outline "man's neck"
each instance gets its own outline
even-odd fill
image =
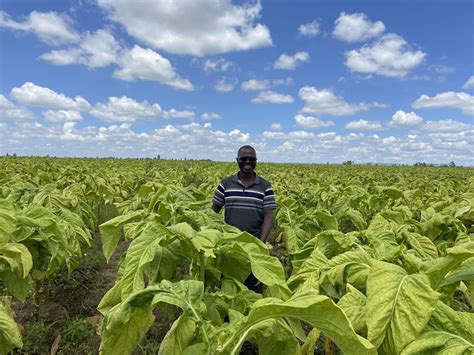
[[[241,171],[239,171],[238,174],[238,178],[243,182],[250,182],[254,180],[256,176],[256,174],[255,172],[249,173],[245,173]]]

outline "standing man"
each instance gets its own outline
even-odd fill
[[[251,234],[265,242],[266,242],[273,223],[273,210],[277,208],[272,187],[270,183],[256,174],[254,171],[257,159],[255,149],[248,145],[244,145],[238,151],[237,162],[240,170],[237,174],[227,177],[220,183],[215,192],[213,199],[213,210],[218,214],[223,206],[225,210],[225,222]]]
[[[257,159],[255,149],[249,145],[245,145],[238,150],[237,161],[240,170],[237,174],[227,177],[220,183],[215,192],[213,199],[213,210],[218,214],[224,206],[225,212],[225,222],[251,234],[265,242],[266,242],[273,223],[273,210],[277,208],[272,187],[270,183],[256,174],[254,171]],[[249,289],[255,292],[262,293],[262,285],[251,272],[244,283]]]

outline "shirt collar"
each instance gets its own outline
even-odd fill
[[[255,172],[255,178],[254,185],[257,185],[261,183],[261,179]],[[236,183],[239,183],[239,179],[238,174],[237,172],[232,178],[232,181]]]

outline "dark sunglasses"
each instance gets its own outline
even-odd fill
[[[240,158],[237,158],[237,162],[238,161],[242,163],[248,161],[253,163],[257,161],[258,160],[254,157],[244,157]]]

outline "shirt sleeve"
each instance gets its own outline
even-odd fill
[[[213,203],[218,206],[220,207],[224,206],[225,202],[225,194],[224,196],[225,189],[222,183],[220,183],[216,189],[213,198]]]
[[[270,184],[269,186],[265,191],[264,199],[263,204],[263,208],[266,209],[272,209],[272,210],[277,208],[276,202],[272,186]]]

